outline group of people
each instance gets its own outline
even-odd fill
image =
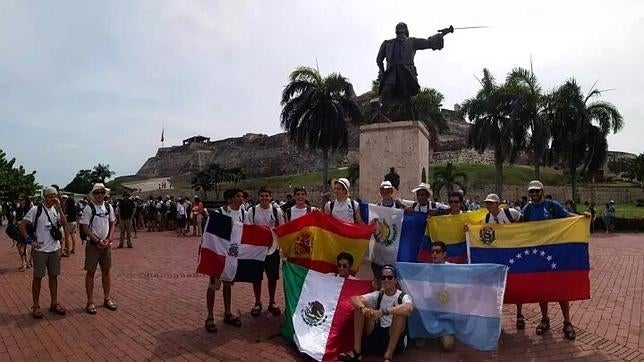
[[[202,234],[208,212],[197,196],[191,203],[185,198],[151,198],[145,202],[126,193],[114,204],[104,201],[109,190],[102,184],[95,184],[86,201],[76,204],[69,198],[61,197],[55,188],[49,187],[44,190],[42,203],[34,206],[25,195],[19,198],[20,203],[15,212],[19,234],[15,236],[23,265],[33,265],[33,318],[43,318],[39,303],[41,279],[48,274],[51,297],[50,312],[63,315],[67,312],[57,299],[57,278],[61,271],[61,257],[75,253],[75,233],[77,228],[85,245],[86,295],[86,312],[92,314],[97,312],[93,294],[95,272],[100,265],[104,294],[103,307],[112,310],[118,309],[110,294],[111,249],[117,221],[120,228],[119,247],[133,247],[130,232],[138,227],[175,228],[178,235],[186,235],[192,224],[194,236]],[[398,289],[396,268],[391,265],[372,264],[375,292],[352,297],[351,302],[355,307],[354,331],[355,343],[352,350],[338,356],[339,361],[359,361],[363,353],[377,352],[388,359],[405,348],[404,335],[406,320],[414,308],[411,297]],[[573,214],[556,201],[545,199],[543,183],[534,180],[528,184],[529,201],[520,211],[513,207],[503,207],[499,196],[490,193],[480,204],[476,197],[464,208],[463,192],[455,191],[450,193],[446,204],[434,201],[430,184],[422,183],[412,190],[417,199],[411,201],[395,198],[395,190],[391,182],[386,180],[380,186],[380,206],[403,209],[407,212],[424,212],[430,217],[438,215],[455,215],[484,206],[488,211],[481,222],[504,224],[523,221],[527,222],[567,217]],[[236,188],[224,191],[225,205],[210,211],[222,213],[241,223],[267,226],[273,228],[313,212],[323,212],[346,223],[367,223],[361,216],[359,202],[350,197],[351,183],[345,178],[339,178],[332,183],[333,199],[319,208],[311,206],[305,188],[296,188],[288,205],[282,208],[273,199],[271,190],[263,187],[257,193],[258,203],[252,207],[247,203],[248,193]],[[232,291],[234,283],[210,277],[206,295],[207,316],[204,325],[207,332],[217,332],[213,313],[216,290],[223,289],[224,323],[238,327],[242,325],[241,319],[232,312]],[[268,288],[267,312],[278,317],[283,311],[275,298],[281,259],[279,245],[275,244],[269,248],[264,265]],[[349,271],[354,262],[354,256],[345,252],[337,256],[337,277],[351,277]],[[261,281],[253,283],[254,303],[250,308],[251,317],[259,317],[264,310]],[[576,335],[571,321],[569,303],[563,300],[560,304],[564,319],[563,332],[567,339],[574,339]],[[541,303],[541,319],[535,330],[538,336],[551,329],[547,303]],[[432,263],[445,263],[446,245],[435,240],[431,245]],[[523,329],[526,325],[521,305],[517,305],[516,328]],[[454,336],[446,336],[440,339],[444,349],[449,352],[454,346]],[[149,216],[143,218],[143,225],[139,222],[141,214]],[[72,235],[70,242],[64,237],[68,234]]]
[[[354,332],[354,348],[338,356],[339,361],[360,361],[363,352],[382,354],[387,360],[405,348],[404,331],[407,317],[413,311],[413,303],[410,297],[398,289],[396,268],[391,265],[379,265],[372,263],[375,291],[365,295],[351,297],[351,301],[355,307]],[[248,208],[244,207],[244,192],[239,189],[226,190],[224,194],[227,204],[216,210],[246,224],[266,225],[273,228],[311,212],[324,212],[346,223],[367,223],[361,217],[359,201],[349,198],[350,183],[346,178],[339,178],[332,183],[332,190],[335,197],[319,210],[308,203],[306,190],[302,188],[295,189],[292,206],[282,209],[273,201],[271,191],[265,188],[258,190],[258,204]],[[480,205],[488,210],[481,222],[504,224],[516,222],[528,222],[567,217],[576,214],[566,210],[559,202],[547,198],[541,181],[531,181],[528,186],[529,199],[521,210],[505,205],[496,193],[487,195]],[[395,198],[395,189],[390,181],[382,181],[380,188],[380,206],[403,209],[407,212],[424,212],[430,217],[438,215],[453,215],[478,209],[474,207],[464,208],[463,192],[455,191],[450,193],[446,204],[434,201],[430,184],[422,183],[412,190],[417,200],[409,201]],[[221,282],[211,277],[207,292],[207,316],[204,327],[210,332],[217,332],[213,312],[215,293],[223,283],[224,323],[239,327],[242,323],[238,316],[232,314],[231,298],[233,282]],[[275,244],[266,256],[265,271],[268,281],[269,298],[268,311],[273,315],[281,315],[281,310],[275,299],[276,284],[279,277],[279,247]],[[563,332],[566,338],[575,339],[576,333],[571,321],[569,301],[559,302],[564,317]],[[353,256],[342,252],[337,259],[337,276],[350,277],[348,270],[353,264]],[[536,335],[542,335],[551,328],[547,303],[540,303],[541,319],[535,329]],[[431,249],[433,263],[445,263],[446,245],[440,241],[433,241]],[[251,316],[258,317],[263,309],[260,282],[253,285],[255,303],[250,310]],[[524,329],[526,324],[521,305],[517,305],[516,324],[517,329]],[[440,339],[444,350],[451,351],[454,347],[454,336],[445,336]],[[475,197],[470,206],[479,202]]]

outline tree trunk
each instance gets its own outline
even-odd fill
[[[503,185],[503,163],[501,162],[496,162],[495,165],[495,174],[496,192],[500,199],[501,197],[502,199]]]
[[[540,180],[540,166],[539,161],[535,161],[534,166],[534,179],[536,180]]]
[[[323,150],[323,156],[322,161],[323,173],[322,188],[323,192],[329,191],[328,186],[329,188],[329,151],[327,150]]]
[[[572,194],[572,198],[573,202],[577,203],[577,173],[576,169],[571,169],[571,182]]]

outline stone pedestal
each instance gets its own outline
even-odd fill
[[[424,169],[427,176],[429,176],[429,133],[425,126],[419,121],[401,121],[403,122],[381,123],[367,125],[360,127],[360,174],[359,178],[360,196],[364,201],[375,202],[379,199],[379,186],[391,167],[395,167],[397,173],[400,177],[400,184],[397,196],[409,200],[415,200],[415,195],[410,191],[421,182],[421,175]]]

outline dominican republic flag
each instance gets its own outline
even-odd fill
[[[464,228],[464,224],[480,224],[484,219],[488,209],[484,208],[480,210],[453,215],[432,216],[428,219],[426,235],[430,236],[432,241],[441,241],[445,243],[447,247],[447,253],[446,260],[449,262],[462,264],[468,262],[467,246]],[[426,261],[431,260],[431,254],[419,256],[421,260]]]
[[[294,342],[302,353],[306,354],[318,361],[335,361],[338,354],[353,349],[353,320],[354,308],[350,300],[352,296],[366,294],[372,290],[371,281],[346,279],[308,269],[290,262],[286,261],[282,265],[286,309],[285,320],[281,333],[286,340]]]
[[[501,327],[501,320],[507,267],[495,264],[478,264],[472,265],[412,263],[396,263],[401,289],[410,296],[414,302],[414,310],[408,319],[408,330],[411,338],[436,338],[442,336],[452,334],[461,342],[479,350],[497,350]]]
[[[505,303],[526,303],[590,299],[589,264],[589,256],[588,247],[590,218],[579,216],[559,219],[498,225],[498,224],[470,225],[468,235],[469,252],[472,263],[494,263],[508,266],[507,288],[505,295]]]
[[[231,217],[209,210],[209,216],[200,248],[200,257],[197,272],[225,281],[254,282],[263,280],[264,262],[268,248],[272,245],[273,239],[271,231],[267,226],[245,225],[238,221],[233,221]]]

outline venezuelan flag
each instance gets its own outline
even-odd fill
[[[347,252],[353,256],[354,263],[351,269],[352,274],[356,274],[369,245],[369,241],[372,235],[372,229],[366,225],[345,223],[322,212],[313,212],[273,229],[278,238],[279,244],[288,260],[304,267],[323,273],[336,272],[336,257],[341,252]]]
[[[429,235],[432,241],[441,241],[445,243],[447,247],[447,254],[446,261],[453,263],[468,263],[467,252],[466,237],[464,227],[465,224],[476,224],[481,223],[487,212],[485,208],[480,210],[453,215],[435,216],[429,216],[427,224],[426,235]]]
[[[509,268],[504,302],[509,303],[520,303],[579,300],[590,298],[588,240],[590,219],[582,216],[559,219],[501,225],[497,224],[470,225],[468,233],[468,243],[471,263],[493,263],[505,265]]]

